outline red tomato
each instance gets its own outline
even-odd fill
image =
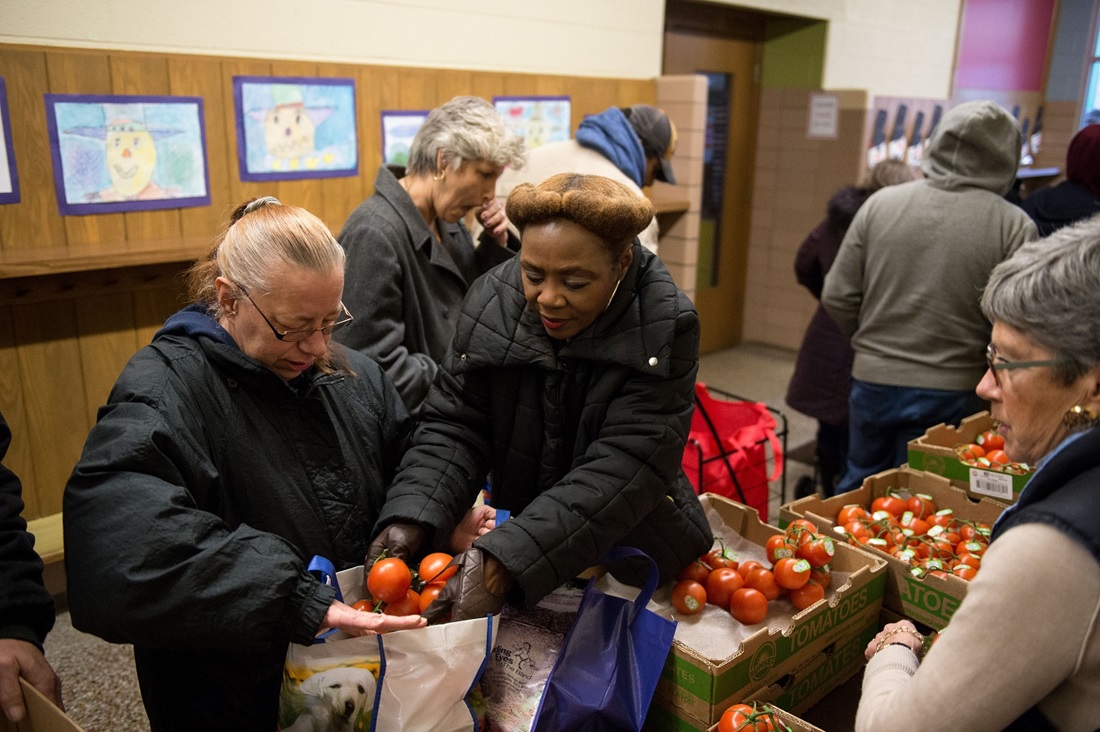
[[[781,558],[794,556],[794,546],[788,541],[787,537],[781,534],[777,534],[768,538],[765,545],[768,561],[774,564]]]
[[[1003,465],[1007,464],[1011,461],[1003,449],[994,449],[987,452],[985,457],[992,463],[999,465]]]
[[[406,593],[405,597],[395,602],[387,602],[384,608],[383,612],[388,615],[397,616],[420,615],[420,601],[419,594],[409,588]]]
[[[806,519],[796,519],[789,524],[786,530],[786,535],[791,543],[794,543],[796,546],[809,541],[817,534],[817,528],[815,524]]]
[[[929,523],[949,529],[954,528],[957,522],[953,509],[946,508],[938,511],[928,518]]]
[[[772,571],[761,567],[751,571],[745,579],[745,586],[757,590],[763,594],[768,601],[776,600],[780,594],[780,588]]]
[[[892,493],[887,494],[874,499],[871,506],[872,515],[879,511],[885,511],[898,519],[907,509],[906,502],[900,497]]]
[[[831,571],[827,568],[813,568],[811,571],[811,580],[816,582],[826,589],[831,583]]]
[[[706,604],[707,594],[703,586],[697,582],[690,580],[681,580],[674,585],[672,591],[672,599],[673,605],[677,612],[684,614],[694,614],[700,612]]]
[[[1003,436],[994,431],[990,430],[984,432],[975,439],[976,443],[988,451],[991,450],[1003,450],[1005,442]]]
[[[744,586],[744,580],[736,570],[728,567],[724,567],[713,570],[710,574],[705,585],[707,601],[725,609],[729,607],[729,601],[732,593]]]
[[[963,523],[959,528],[958,532],[961,539],[966,540],[976,539],[988,541],[991,531],[989,525],[983,522],[976,522],[974,523]]]
[[[744,704],[736,704],[725,711],[719,721],[717,728],[718,732],[768,732],[774,728],[765,717],[759,716],[754,707]]]
[[[372,567],[367,577],[367,587],[372,597],[388,603],[402,600],[411,587],[412,577],[411,573],[404,561],[399,558],[394,557],[377,560]]]
[[[985,450],[981,445],[970,443],[955,446],[955,451],[960,460],[967,461],[973,461],[985,456]]]
[[[764,620],[767,614],[768,606],[768,599],[760,591],[750,588],[743,588],[733,593],[730,600],[730,613],[738,621],[746,625],[754,625]]]
[[[755,560],[748,560],[739,564],[737,570],[743,579],[747,579],[748,574],[753,570],[759,568],[763,568],[763,564]]]
[[[982,560],[981,556],[969,554],[970,553],[960,553],[956,560],[956,565],[966,564],[976,570],[980,569]]]
[[[803,610],[824,598],[825,588],[814,580],[811,580],[799,588],[791,590],[789,599],[798,610]]]
[[[819,536],[806,543],[799,546],[796,555],[800,558],[807,560],[810,565],[814,567],[823,567],[831,561],[835,551],[835,547],[832,538],[825,536]]]
[[[924,494],[913,494],[906,501],[907,510],[911,512],[917,519],[926,519],[931,515],[936,513],[938,509],[931,496]]]
[[[957,564],[952,569],[952,573],[959,578],[969,581],[976,575],[978,570],[969,564]]]
[[[374,609],[374,603],[368,599],[363,599],[353,603],[351,606],[355,610],[363,612],[372,612]]]
[[[811,566],[807,560],[787,557],[779,559],[774,568],[775,580],[779,586],[790,590],[794,590],[802,587],[810,580]]]
[[[444,583],[434,582],[436,583],[430,583],[424,586],[420,593],[419,600],[419,607],[421,615],[427,608],[437,597],[440,592],[444,587]]]
[[[701,559],[695,559],[675,576],[677,580],[691,580],[704,585],[711,570]]]
[[[866,508],[858,504],[847,504],[841,508],[837,515],[836,524],[841,526],[845,525],[851,521],[867,517],[870,515]]]
[[[448,566],[453,559],[452,555],[442,552],[436,552],[426,555],[421,561],[417,570],[422,583],[444,582],[457,572],[457,566],[453,567]]]
[[[704,563],[712,570],[723,568],[737,569],[738,565],[736,558],[736,554],[733,550],[723,547],[713,549],[703,559]]]

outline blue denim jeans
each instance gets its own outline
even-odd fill
[[[853,379],[849,400],[849,449],[845,473],[835,490],[838,494],[859,488],[865,478],[882,471],[898,467],[907,461],[907,445],[909,441],[923,435],[928,428],[940,423],[958,425],[962,419],[988,407],[973,391],[942,390],[882,385]]]

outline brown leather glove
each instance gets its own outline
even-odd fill
[[[497,614],[502,610],[506,595],[513,582],[511,574],[499,560],[477,548],[471,548],[455,557],[449,565],[458,567],[456,574],[450,578],[435,600],[427,607],[423,614],[430,624],[450,614],[450,620],[463,620]]]
[[[370,543],[364,563],[365,571],[369,572],[374,563],[384,551],[387,557],[398,557],[409,563],[418,553],[428,537],[428,532],[424,527],[415,524],[395,523],[389,525]]]

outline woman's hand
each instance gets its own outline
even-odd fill
[[[482,205],[477,214],[478,221],[484,228],[501,247],[506,247],[508,243],[508,220],[506,216],[504,206],[500,199],[495,198]]]
[[[425,626],[428,622],[420,615],[395,616],[372,612],[359,611],[339,601],[334,601],[327,610],[318,633],[330,628],[335,628],[353,636],[361,636],[391,631],[411,629]]]
[[[23,678],[56,705],[63,709],[60,680],[37,646],[22,640],[5,638],[0,640],[0,708],[5,716],[12,722],[20,722],[25,718],[26,710],[23,694],[19,679]]]
[[[892,643],[900,643],[906,645],[920,659],[924,649],[924,636],[919,633],[913,623],[907,620],[887,624],[870,642],[865,651],[865,656],[868,661],[881,649]]]
[[[474,540],[496,527],[496,509],[486,505],[478,505],[470,509],[453,531],[450,540],[450,549],[455,555],[471,548]]]

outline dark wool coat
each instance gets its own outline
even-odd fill
[[[852,361],[854,356],[849,337],[843,333],[819,303],[808,326],[798,353],[794,371],[788,387],[786,402],[796,410],[828,424],[841,425],[847,423]],[[835,192],[828,203],[826,218],[810,233],[799,248],[794,265],[797,280],[819,301],[825,277],[835,258],[848,227],[859,208],[868,197],[865,190],[850,185]]]
[[[434,527],[439,547],[474,500],[486,474],[492,473],[492,504],[513,512],[513,517],[474,543],[503,562],[516,580],[515,604],[532,604],[594,563],[611,547],[622,544],[640,548],[657,563],[663,583],[710,548],[713,538],[700,504],[680,466],[694,405],[693,392],[698,365],[699,321],[693,307],[656,256],[635,243],[632,263],[608,309],[593,325],[568,342],[554,342],[524,298],[518,259],[499,266],[477,282],[466,300],[453,345],[386,504],[379,523],[412,522]],[[638,581],[630,570],[617,573],[625,581]]]
[[[64,521],[69,602],[74,627],[115,643],[133,643],[143,697],[156,729],[275,729],[283,662],[288,642],[310,643],[335,595],[305,570],[312,555],[326,556],[340,569],[362,564],[371,528],[410,432],[410,422],[397,394],[374,361],[343,348],[355,375],[343,370],[326,374],[315,368],[289,383],[240,351],[229,335],[196,305],[176,315],[127,365],[101,410],[64,493]]]
[[[41,649],[45,637],[54,624],[55,614],[54,602],[44,587],[42,576],[43,566],[41,559],[34,550],[34,537],[26,531],[26,523],[21,515],[24,505],[21,495],[21,482],[13,472],[0,464],[0,589],[0,638],[13,638],[33,643]],[[0,462],[6,456],[12,437],[4,416],[0,413]]]
[[[452,224],[437,220],[442,239],[438,241],[398,179],[404,176],[404,168],[382,166],[377,173],[374,193],[352,212],[337,238],[347,253],[343,301],[356,320],[335,335],[336,340],[376,360],[394,384],[411,414],[418,414],[453,335],[463,297],[477,277],[515,254],[483,234],[477,248],[462,221]]]

